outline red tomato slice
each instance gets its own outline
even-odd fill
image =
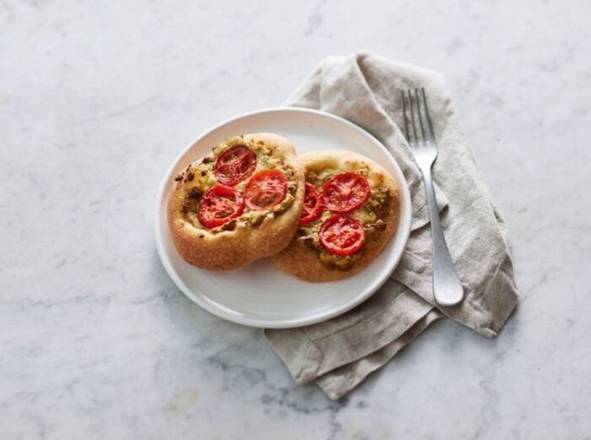
[[[207,228],[213,228],[220,226],[241,215],[244,209],[244,198],[232,188],[220,184],[216,184],[207,191],[203,196],[198,207],[198,218],[200,223]]]
[[[337,212],[349,212],[363,205],[368,200],[371,190],[368,182],[366,178],[354,172],[344,172],[336,175],[332,178],[324,183],[323,188],[323,200],[325,205],[330,211]]]
[[[222,185],[232,186],[250,176],[255,171],[257,158],[256,153],[246,145],[236,145],[223,152],[218,158],[215,165],[215,176]]]
[[[333,215],[322,224],[319,233],[321,243],[326,250],[333,254],[344,256],[352,255],[361,249],[364,243],[365,237],[364,229],[360,222],[348,216],[342,215]]]
[[[282,201],[286,195],[287,189],[287,180],[285,175],[282,171],[275,169],[265,169],[255,174],[247,183],[244,191],[246,203],[251,209],[258,210],[268,209]]]
[[[302,212],[300,218],[300,225],[305,225],[317,220],[320,216],[323,210],[324,206],[321,198],[319,194],[314,185],[307,183],[305,185],[305,191],[304,202]]]

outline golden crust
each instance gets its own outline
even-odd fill
[[[327,168],[335,168],[341,170],[354,170],[359,163],[364,163],[370,169],[368,179],[371,185],[385,185],[388,189],[392,202],[388,211],[383,219],[386,224],[384,231],[374,240],[368,241],[363,249],[361,258],[348,270],[328,269],[321,262],[315,250],[307,246],[298,236],[282,251],[272,257],[273,264],[281,270],[304,280],[318,282],[339,280],[353,275],[359,272],[369,265],[382,251],[395,233],[399,222],[399,205],[400,201],[398,184],[387,171],[371,160],[358,154],[346,151],[331,151],[329,152],[317,152],[300,155],[300,159],[307,170],[321,170]]]
[[[234,230],[221,231],[214,233],[206,229],[196,227],[181,213],[187,189],[198,180],[199,175],[190,182],[182,181],[173,188],[169,194],[167,213],[169,228],[177,251],[186,261],[203,269],[218,270],[227,270],[239,268],[257,259],[275,254],[288,245],[297,229],[303,203],[304,189],[304,173],[301,163],[295,154],[295,148],[287,139],[270,133],[258,133],[243,136],[246,141],[261,142],[275,146],[277,154],[283,155],[286,163],[294,169],[297,186],[294,202],[286,211],[277,216],[270,214],[265,216],[261,224],[255,228],[239,221]]]

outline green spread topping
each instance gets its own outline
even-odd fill
[[[200,223],[197,216],[197,206],[202,195],[217,182],[215,174],[215,167],[217,159],[224,151],[238,145],[246,145],[256,153],[257,157],[256,167],[253,174],[265,169],[279,169],[285,174],[288,183],[287,194],[281,203],[265,210],[254,210],[246,206],[242,215],[223,225],[207,231],[214,233],[226,230],[232,230],[237,227],[244,226],[258,227],[267,218],[273,218],[281,215],[291,207],[295,199],[295,194],[297,189],[296,172],[287,162],[284,157],[273,144],[267,144],[261,141],[255,142],[251,140],[247,140],[242,136],[238,136],[229,139],[213,147],[212,152],[200,161],[189,165],[186,169],[175,178],[176,182],[184,183],[186,187],[182,211],[188,221],[198,228],[204,228]],[[232,187],[239,193],[243,192],[248,179],[245,179]]]
[[[388,188],[383,185],[371,187],[371,196],[364,205],[348,214],[363,225],[367,241],[375,240],[386,226],[383,220],[386,216],[390,208],[392,200]],[[298,239],[303,241],[305,245],[315,250],[323,266],[330,270],[350,270],[363,254],[363,250],[347,256],[336,255],[326,251],[319,240],[319,231],[322,224],[333,214],[329,210],[324,210],[320,218],[313,222],[299,227],[297,234]],[[328,169],[307,171],[306,176],[306,182],[314,185],[320,193],[324,183],[343,170],[328,168]],[[353,170],[361,175],[368,177],[369,169],[366,165]]]

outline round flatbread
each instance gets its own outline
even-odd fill
[[[176,249],[187,262],[205,269],[236,269],[259,258],[269,256],[280,251],[289,244],[298,226],[304,194],[304,172],[293,145],[285,138],[269,133],[259,133],[233,137],[214,147],[211,153],[199,161],[193,163],[177,175],[169,195],[167,213],[169,226]]]
[[[386,170],[371,160],[361,155],[347,151],[328,151],[303,154],[299,156],[306,170],[306,190],[300,225],[293,240],[287,248],[272,257],[272,261],[279,269],[307,281],[326,281],[342,279],[359,272],[379,255],[396,231],[399,217],[399,189],[397,183]]]

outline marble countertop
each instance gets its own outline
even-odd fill
[[[0,427],[2,439],[183,439],[421,439],[444,438],[499,439],[589,439],[591,428],[591,278],[590,161],[591,46],[590,7],[582,2],[536,1],[467,2],[356,2],[301,1],[290,9],[275,2],[235,1],[220,7],[211,2],[85,2],[32,0],[0,2],[0,315]],[[316,386],[296,386],[259,331],[216,319],[193,304],[176,289],[160,265],[153,242],[153,204],[159,179],[179,150],[207,127],[235,114],[280,104],[321,58],[331,54],[347,54],[361,49],[440,70],[446,75],[483,174],[509,224],[521,304],[498,338],[489,341],[450,321],[437,323],[341,403],[328,400]]]

